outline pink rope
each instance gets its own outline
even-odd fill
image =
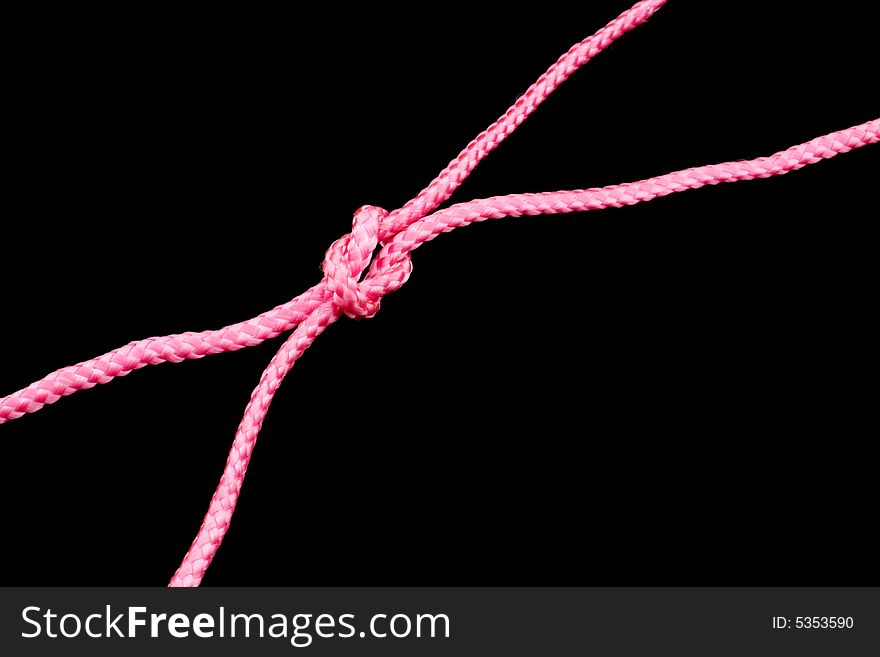
[[[401,288],[411,274],[411,251],[438,235],[474,222],[513,216],[569,213],[630,205],[700,186],[780,175],[880,140],[880,118],[823,136],[767,157],[692,168],[635,182],[582,190],[501,196],[462,203],[434,212],[439,205],[447,200],[484,157],[502,142],[572,73],[622,35],[647,20],[666,0],[642,0],[590,37],[572,47],[497,121],[471,142],[422,192],[393,213],[367,205],[355,212],[352,231],[331,245],[324,260],[324,279],[302,295],[255,318],[212,331],[191,332],[136,341],[94,359],[61,369],[0,401],[0,424],[37,410],[79,390],[90,388],[148,365],[196,358],[253,346],[295,328],[262,375],[241,420],[221,478],[199,532],[169,585],[198,586],[228,530],[260,428],[279,385],[297,360],[324,329],[345,315],[352,317],[371,317],[378,311],[383,295]],[[378,245],[383,247],[374,258],[373,254]]]

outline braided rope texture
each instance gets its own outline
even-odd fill
[[[674,193],[709,185],[781,175],[834,156],[880,141],[880,118],[835,132],[766,157],[691,168],[634,182],[580,190],[499,196],[462,203],[434,211],[451,196],[478,164],[528,117],[571,74],[620,37],[648,19],[667,0],[642,0],[564,54],[494,123],[481,133],[418,195],[394,212],[367,205],[356,211],[351,232],[336,241],[325,254],[323,280],[299,296],[252,319],[215,330],[184,333],[135,341],[98,357],[56,371],[25,388],[0,399],[0,425],[37,410],[75,392],[107,382],[148,365],[192,359],[245,348],[294,330],[265,369],[241,419],[221,478],[198,533],[172,580],[170,586],[199,586],[229,527],[258,435],[276,391],[299,357],[326,328],[344,316],[366,319],[377,314],[383,296],[400,288],[412,273],[411,252],[438,235],[475,222],[506,217],[569,213],[632,205]]]

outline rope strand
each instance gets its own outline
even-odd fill
[[[501,196],[465,202],[434,211],[451,196],[478,164],[528,117],[572,73],[628,31],[646,21],[667,0],[642,0],[590,37],[575,45],[545,72],[507,112],[474,140],[418,195],[394,212],[367,205],[355,212],[352,231],[335,242],[326,253],[323,280],[298,297],[252,319],[212,331],[191,332],[137,341],[93,359],[59,370],[17,392],[0,399],[0,424],[37,410],[79,390],[90,388],[149,365],[193,359],[252,346],[294,329],[265,370],[246,407],[221,478],[198,533],[169,585],[173,586],[198,586],[227,533],[259,432],[276,392],[296,361],[326,328],[344,316],[373,317],[385,295],[400,288],[412,274],[411,251],[442,233],[479,221],[526,215],[550,215],[630,205],[701,186],[781,175],[880,140],[880,118],[835,132],[766,157],[690,168],[639,181],[590,189]]]

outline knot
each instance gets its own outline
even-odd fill
[[[354,318],[371,318],[378,312],[383,295],[400,288],[410,276],[412,268],[409,252],[386,253],[385,250],[373,261],[373,253],[378,245],[381,223],[389,213],[384,209],[373,206],[364,206],[355,211],[352,231],[339,239],[327,250],[322,267],[328,290],[332,293],[334,302],[348,316]]]

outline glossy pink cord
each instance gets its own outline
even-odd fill
[[[480,162],[513,131],[573,72],[625,33],[647,20],[666,0],[642,0],[590,37],[572,47],[497,121],[471,142],[424,190],[398,210],[391,212],[365,205],[355,213],[352,231],[334,243],[325,255],[323,280],[300,296],[250,320],[211,331],[191,332],[136,341],[99,357],[57,371],[23,389],[0,400],[0,424],[39,409],[77,391],[106,382],[147,365],[191,359],[253,346],[295,328],[267,367],[248,404],[236,435],[223,473],[200,530],[169,585],[173,586],[198,586],[227,532],[258,434],[275,393],[294,363],[324,329],[342,316],[371,317],[378,311],[382,296],[403,286],[412,271],[410,252],[438,235],[473,222],[512,216],[567,213],[630,205],[673,193],[706,185],[780,175],[880,140],[880,118],[835,132],[767,157],[692,168],[636,182],[591,189],[493,197],[454,205],[436,212]],[[383,247],[374,258],[373,254],[378,245]]]

